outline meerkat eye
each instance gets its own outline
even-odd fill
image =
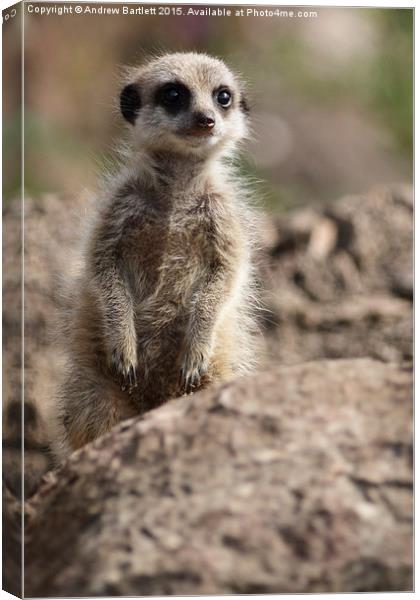
[[[228,108],[231,105],[232,101],[232,96],[229,90],[225,89],[223,89],[218,92],[217,96],[217,100],[220,105],[224,108]]]
[[[181,97],[181,93],[176,87],[172,87],[164,91],[164,93],[162,99],[165,104],[172,105],[178,103]]]
[[[181,110],[187,108],[190,100],[190,91],[182,84],[174,82],[176,83],[169,83],[164,85],[157,90],[156,97],[156,103],[162,105],[169,113],[176,113]]]

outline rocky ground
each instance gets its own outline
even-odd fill
[[[57,306],[57,274],[75,266],[79,226],[76,214],[83,214],[83,203],[51,196],[26,203],[25,352],[25,409],[26,556],[26,595],[169,594],[403,590],[411,589],[412,484],[411,379],[412,340],[412,189],[400,186],[375,189],[365,196],[346,197],[324,208],[302,210],[266,221],[259,265],[263,302],[261,325],[266,347],[259,375],[174,401],[137,420],[123,424],[107,436],[75,454],[58,472],[50,472],[39,488],[40,476],[51,467],[45,448],[48,436],[48,413],[60,362],[50,338],[53,308]],[[19,510],[13,495],[19,496],[19,353],[20,311],[16,267],[19,261],[19,211],[13,203],[5,208],[3,331],[5,346],[4,370],[5,504],[12,541],[19,538]],[[17,585],[18,545],[11,541],[5,586]]]
[[[377,187],[364,196],[347,196],[321,210],[303,209],[273,220],[267,224],[262,256],[262,281],[265,292],[265,339],[267,343],[267,363],[294,364],[305,360],[369,356],[385,361],[411,360],[413,351],[412,342],[413,258],[412,253],[413,217],[412,188],[400,186],[392,189]]]

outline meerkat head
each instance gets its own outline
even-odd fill
[[[165,55],[150,62],[132,73],[130,80],[122,90],[120,97],[120,108],[123,116],[133,128],[134,143],[148,151],[165,152],[205,157],[215,153],[229,151],[246,135],[248,106],[243,91],[243,85],[222,61],[203,54],[189,53],[176,53]]]

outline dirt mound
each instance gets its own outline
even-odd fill
[[[282,368],[176,400],[149,413],[142,419],[126,421],[104,437],[72,455],[57,473],[51,474],[28,505],[25,564],[25,592],[31,596],[154,595],[411,590],[412,586],[412,490],[411,371],[401,366],[363,359],[317,362]]]

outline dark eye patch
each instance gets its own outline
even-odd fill
[[[155,104],[164,107],[169,114],[174,115],[184,110],[187,110],[190,104],[191,98],[191,92],[184,84],[174,81],[176,82],[169,82],[161,86],[156,90],[155,97]]]
[[[140,92],[138,88],[135,84],[129,84],[122,89],[120,96],[120,109],[122,114],[126,120],[132,124],[134,124],[138,113],[141,107],[141,101]]]

